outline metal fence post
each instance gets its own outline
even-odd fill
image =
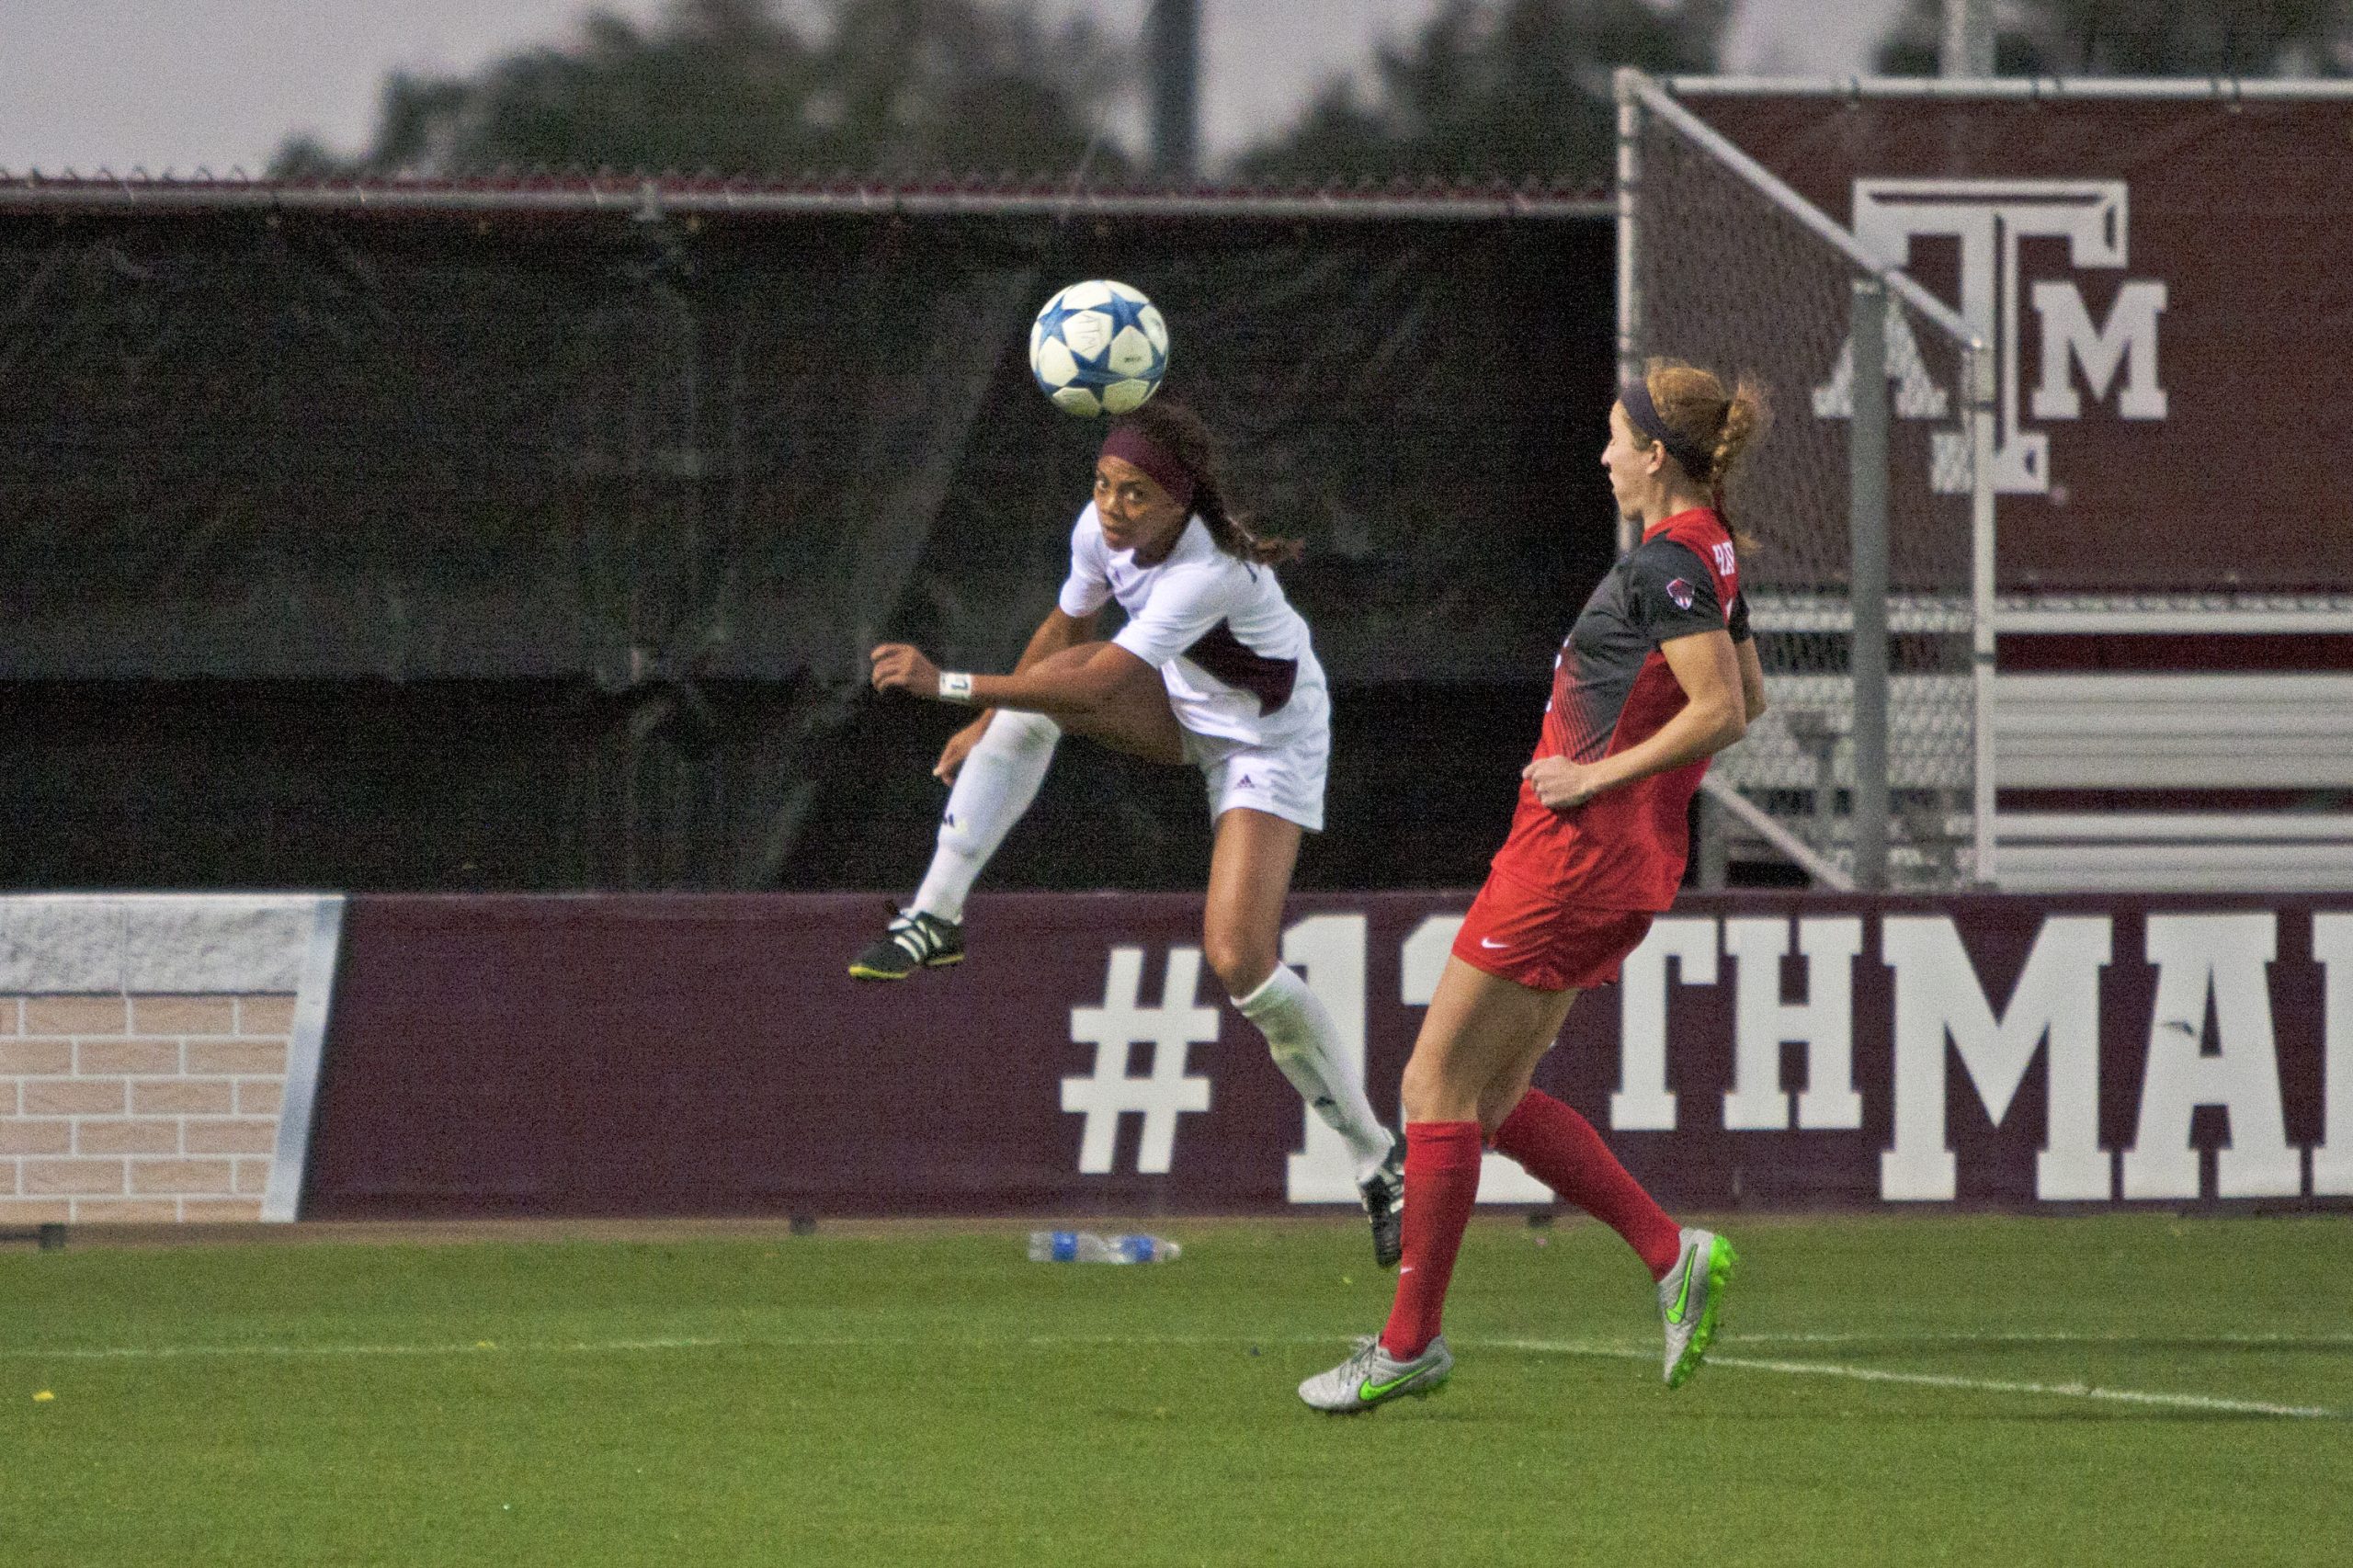
[[[1889,397],[1885,356],[1886,288],[1876,276],[1852,282],[1852,415],[1850,423],[1850,625],[1849,671],[1854,713],[1850,742],[1850,813],[1853,872],[1858,887],[1870,892],[1888,886],[1888,824],[1887,744],[1889,657],[1887,620]]]
[[[1151,155],[1154,174],[1170,182],[1189,182],[1198,176],[1199,43],[1199,8],[1198,0],[1154,0],[1145,16],[1146,63],[1149,79]]]
[[[1985,78],[1995,74],[1995,34],[1993,23],[1991,0],[1944,0],[1944,22],[1939,60],[1940,77]]]
[[[1996,364],[1992,346],[1980,343],[1966,357],[1972,468],[1972,701],[1975,758],[1972,807],[1974,852],[1973,880],[1979,886],[1997,885],[1995,706],[1996,516],[1993,470],[1997,394]]]
[[[1620,67],[1613,75],[1617,101],[1618,312],[1617,371],[1621,387],[1643,373],[1638,201],[1640,190],[1640,139],[1643,109],[1640,90],[1647,78],[1632,67]],[[1621,517],[1618,526],[1620,554],[1630,551],[1638,540],[1638,525]]]
[[[1722,892],[1728,884],[1728,849],[1725,811],[1713,796],[1702,790],[1694,796],[1698,826],[1693,854],[1694,880],[1700,891]]]

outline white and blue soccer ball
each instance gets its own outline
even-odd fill
[[[1029,364],[1038,384],[1063,411],[1086,417],[1127,414],[1146,402],[1157,389],[1167,367],[1170,336],[1161,312],[1142,291],[1118,281],[1099,279],[1074,283],[1055,293],[1039,312],[1029,336]]]

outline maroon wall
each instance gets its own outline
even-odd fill
[[[1142,1170],[1145,1116],[1120,1115],[1106,1170],[1082,1171],[1085,1114],[1063,1108],[1065,1079],[1092,1080],[1098,1054],[1080,1010],[1103,1010],[1120,947],[1138,949],[1140,1022],[1126,1033],[1154,1033],[1167,971],[1199,942],[1195,896],[1018,894],[974,900],[967,964],[887,986],[849,981],[843,966],[885,910],[859,896],[356,897],[348,908],[305,1190],[304,1217],[1263,1210],[1345,1196],[1344,1176],[1299,1158],[1306,1126],[1298,1100],[1204,968],[1189,1003],[1203,1010],[1181,1067],[1208,1108],[1158,1118],[1174,1129],[1165,1172]],[[1688,898],[1651,938],[1682,956],[1582,999],[1538,1081],[1582,1108],[1668,1202],[1698,1206],[1953,1202],[2020,1208],[2111,1200],[2330,1206],[2353,1193],[2353,892],[2331,902],[2241,897],[1891,900],[1758,894]],[[1387,1117],[1422,1008],[1404,1000],[1417,929],[1424,986],[1462,894],[1388,893],[1293,900],[1294,952],[1347,1028],[1361,1017],[1374,1107]],[[1657,1018],[1671,1117],[1621,1045]],[[1134,1044],[1126,1075],[1149,1076],[1156,1048]],[[1851,1041],[1851,1084],[1841,1080],[1839,1040]]]
[[[2337,337],[2353,307],[2353,269],[2343,265],[2339,242],[2353,208],[2353,155],[2342,100],[2123,99],[2095,97],[1932,100],[1814,95],[1711,95],[1699,88],[1688,100],[1695,111],[1841,224],[1858,223],[1857,181],[1941,182],[1911,199],[1972,207],[1995,222],[1988,257],[2017,256],[2010,306],[1986,324],[2005,358],[2003,444],[2024,433],[2048,438],[2046,483],[2000,496],[2000,568],[2005,587],[2080,592],[2246,589],[2342,591],[2353,579],[2353,530],[2313,524],[2341,515],[2345,484],[2337,454],[2353,430],[2347,402],[2335,395]],[[2034,412],[2050,329],[2035,299],[2038,286],[2074,288],[2093,326],[2111,326],[2124,289],[2163,289],[2162,312],[2146,348],[2164,414],[2124,416],[2125,366],[2102,392],[2075,364],[2065,377],[2082,403],[2072,416]],[[2028,216],[2034,205],[2090,185],[2116,193],[2082,252]],[[1947,302],[1964,309],[1960,242],[1925,233],[1894,259]],[[2248,431],[2277,430],[2259,501],[2234,485]]]

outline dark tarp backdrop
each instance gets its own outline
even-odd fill
[[[1612,229],[1600,216],[1305,220],[1199,209],[1117,219],[836,211],[736,217],[507,211],[12,210],[0,210],[0,881],[11,887],[900,888],[919,874],[940,800],[927,766],[959,714],[863,692],[863,650],[880,637],[907,638],[958,667],[1008,668],[1058,586],[1101,427],[1058,414],[1029,382],[1023,349],[1030,312],[1063,282],[1115,276],[1151,292],[1173,323],[1172,394],[1199,406],[1222,436],[1233,486],[1264,530],[1302,538],[1309,557],[1283,574],[1335,680],[1337,746],[1328,832],[1302,864],[1309,885],[1460,884],[1476,878],[1500,834],[1543,699],[1553,648],[1613,550],[1599,452],[1611,383]],[[992,886],[1184,886],[1199,879],[1208,839],[1198,778],[1070,745]]]

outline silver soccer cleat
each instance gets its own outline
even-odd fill
[[[1678,1388],[1700,1364],[1715,1334],[1722,1293],[1738,1259],[1728,1240],[1705,1230],[1685,1228],[1680,1231],[1681,1248],[1676,1264],[1658,1284],[1660,1314],[1665,1335],[1664,1379],[1668,1388]]]
[[[1339,1366],[1306,1380],[1299,1387],[1299,1395],[1309,1406],[1329,1414],[1348,1414],[1370,1410],[1398,1397],[1426,1397],[1440,1389],[1451,1372],[1453,1359],[1441,1335],[1410,1360],[1400,1361],[1389,1356],[1375,1335],[1360,1338],[1355,1353]]]

